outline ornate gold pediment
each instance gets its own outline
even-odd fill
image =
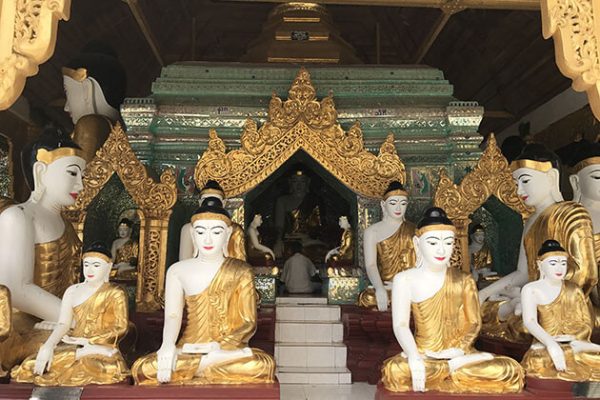
[[[507,161],[500,150],[493,134],[491,134],[486,148],[474,169],[465,176],[459,185],[454,184],[443,168],[440,172],[440,180],[435,190],[433,201],[435,206],[443,208],[449,217],[455,224],[457,228],[456,257],[452,257],[465,271],[469,271],[468,240],[468,226],[471,221],[469,217],[492,196],[496,198],[521,215],[525,219],[534,211],[525,206],[517,194],[516,187]]]
[[[288,99],[283,101],[273,93],[269,106],[268,119],[259,129],[255,121],[247,119],[241,138],[241,148],[227,152],[225,145],[214,130],[209,131],[209,146],[196,165],[195,174],[196,184],[200,187],[209,179],[216,179],[225,191],[227,197],[235,197],[247,192],[255,187],[275,171],[298,150],[303,150],[351,190],[366,197],[379,198],[391,180],[407,181],[405,167],[396,152],[393,134],[389,134],[381,147],[378,155],[372,154],[364,148],[362,131],[358,120],[346,133],[337,122],[337,111],[331,94],[319,102],[316,97],[316,91],[311,82],[309,73],[305,68],[301,68],[290,89]]]

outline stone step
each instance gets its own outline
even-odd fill
[[[276,364],[280,367],[346,367],[347,355],[347,347],[342,343],[330,343],[326,344],[314,343],[300,343],[280,342],[275,344],[274,348]]]
[[[305,343],[329,343],[342,342],[343,338],[343,324],[340,322],[318,322],[296,321],[283,321],[276,322],[275,331],[275,340],[278,342]]]
[[[289,305],[284,304],[276,306],[276,321],[322,321],[339,322],[341,317],[341,311],[340,307],[335,305],[329,306],[318,304],[296,305]]]
[[[276,298],[276,304],[279,305],[281,304],[292,305],[321,304],[326,305],[327,303],[327,297],[319,297],[307,295],[308,296],[284,296]]]
[[[309,368],[303,367],[278,367],[276,374],[280,384],[310,384],[337,385],[352,384],[351,373],[346,367],[335,368],[313,367]]]

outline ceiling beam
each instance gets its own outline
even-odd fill
[[[415,57],[413,61],[414,64],[420,64],[423,60],[433,45],[435,41],[449,20],[452,14],[448,13],[442,12],[436,21],[430,32],[420,45]]]
[[[154,55],[161,67],[164,67],[164,62],[159,50],[157,42],[155,37],[150,28],[149,24],[141,7],[138,0],[123,0],[129,7],[147,43],[151,49]]]
[[[324,5],[344,5],[367,6],[409,7],[442,8],[447,2],[447,0],[319,0],[318,3]],[[526,10],[540,10],[540,0],[462,0],[460,4],[466,8],[477,9],[489,9]],[[286,3],[286,0],[220,0],[223,1],[254,2]]]

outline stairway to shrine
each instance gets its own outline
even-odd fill
[[[281,384],[325,384],[330,385],[351,384],[351,373],[346,366],[347,354],[347,349],[343,342],[343,326],[341,320],[341,310],[339,306],[328,305],[326,297],[277,297],[276,302],[275,357],[277,368],[277,376]]]

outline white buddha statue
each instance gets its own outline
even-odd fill
[[[85,282],[72,285],[64,293],[58,322],[52,333],[36,354],[31,355],[18,367],[11,370],[11,376],[14,381],[24,383],[33,383],[38,386],[81,386],[89,384],[113,384],[125,381],[130,375],[127,365],[118,347],[119,341],[126,335],[128,328],[128,304],[126,292],[119,286],[108,282],[112,264],[111,254],[105,243],[95,242],[85,250],[82,257]]]
[[[544,379],[556,379],[577,382],[600,381],[600,345],[590,342],[593,325],[593,319],[590,311],[588,299],[579,286],[566,280],[568,273],[568,254],[556,240],[546,240],[539,250],[537,262],[540,272],[540,278],[525,285],[521,293],[523,322],[529,332],[534,336],[535,340],[523,358],[522,364],[528,376]]]
[[[358,304],[364,307],[377,307],[379,311],[386,311],[389,303],[388,291],[391,286],[391,281],[397,273],[414,266],[415,256],[412,239],[414,235],[415,227],[413,223],[405,219],[405,215],[408,204],[408,194],[400,182],[394,181],[389,184],[381,200],[382,220],[368,227],[364,232],[364,239],[363,244],[366,272],[373,287],[362,292],[359,297]]]
[[[229,241],[228,250],[228,255],[246,262],[246,253],[244,231],[242,227],[236,223],[232,223],[233,231]],[[194,247],[194,242],[190,234],[191,230],[191,223],[185,223],[181,229],[180,234],[179,261],[194,257],[198,254],[198,249]],[[225,201],[225,192],[216,180],[208,180],[199,193],[200,196],[199,201],[200,206],[207,197],[217,197],[221,202]]]
[[[191,234],[198,252],[196,257],[180,261],[172,265],[167,271],[165,297],[165,318],[162,344],[158,352],[140,358],[133,364],[132,373],[137,385],[156,385],[163,383],[199,385],[204,384],[227,384],[270,383],[274,381],[274,361],[271,356],[258,349],[248,347],[248,342],[256,330],[257,304],[257,294],[254,284],[254,278],[250,265],[238,259],[227,257],[229,237],[232,233],[232,221],[218,198],[207,197],[192,217]],[[187,312],[187,324],[180,338],[184,307]]]
[[[260,234],[258,228],[262,225],[263,221],[261,214],[256,214],[252,220],[246,232],[249,240],[248,247],[248,256],[251,257],[262,257],[266,259],[275,260],[275,255],[272,249],[262,244],[260,238]]]
[[[540,144],[529,144],[511,164],[514,179],[517,185],[517,192],[525,204],[535,209],[533,214],[525,221],[516,270],[483,289],[479,293],[484,319],[482,331],[485,335],[512,341],[527,341],[529,337],[523,328],[520,316],[520,289],[525,283],[538,279],[537,252],[545,239],[554,238],[565,245],[570,257],[571,268],[567,279],[582,288],[586,297],[598,281],[598,270],[596,262],[592,232],[592,223],[588,213],[582,205],[569,201],[563,201],[559,188],[559,164],[557,156]]]
[[[82,175],[86,162],[78,145],[69,138],[53,128],[47,128],[38,139],[23,150],[22,161],[27,182],[32,190],[30,198],[24,203],[16,205],[7,200],[0,200],[0,282],[10,290],[13,309],[19,310],[13,314],[15,329],[11,331],[10,337],[0,344],[0,355],[4,368],[8,369],[31,354],[35,353],[48,334],[40,335],[33,330],[34,323],[41,320],[45,322],[37,326],[51,329],[59,317],[61,297],[66,289],[79,280],[80,256],[81,243],[70,222],[62,217],[61,211],[64,207],[74,204],[79,193],[82,189]]]
[[[382,381],[385,388],[395,392],[417,391],[435,391],[457,393],[514,393],[523,390],[524,376],[521,366],[514,359],[476,351],[474,347],[481,325],[481,319],[476,284],[470,275],[450,266],[455,237],[455,228],[442,209],[434,207],[427,210],[417,226],[413,242],[417,257],[416,267],[395,274],[393,279],[392,298],[392,311],[393,331],[404,352],[385,361],[382,370]],[[414,322],[414,334],[410,327],[411,315]]]

